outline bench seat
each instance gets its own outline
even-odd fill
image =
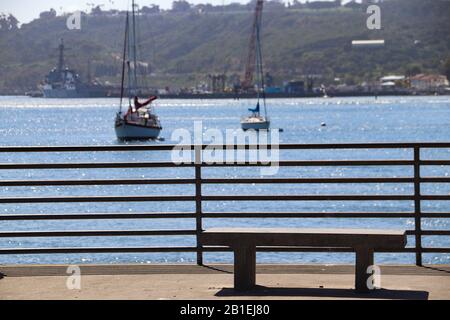
[[[234,286],[236,290],[248,290],[256,285],[256,248],[260,246],[287,247],[285,246],[336,248],[351,248],[356,254],[355,289],[359,292],[366,292],[370,289],[366,283],[371,274],[367,273],[367,268],[373,264],[374,251],[381,250],[394,250],[404,248],[407,241],[406,232],[397,230],[353,229],[314,229],[292,228],[212,228],[202,232],[200,239],[201,245],[228,246],[234,251]]]

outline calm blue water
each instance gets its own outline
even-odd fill
[[[376,100],[372,98],[289,99],[268,100],[269,110],[273,128],[284,128],[279,140],[284,143],[404,142],[429,141],[450,141],[450,97],[383,97]],[[0,97],[0,145],[16,146],[27,145],[93,145],[118,144],[113,129],[113,121],[118,99],[92,99],[54,100],[19,97]],[[202,121],[203,129],[217,128],[222,131],[239,128],[239,119],[254,103],[247,100],[162,100],[156,102],[156,109],[161,119],[165,143],[178,142],[171,139],[174,130],[183,128],[193,132],[194,121]],[[404,212],[413,210],[413,203],[408,201],[370,201],[362,203],[346,202],[309,202],[206,202],[203,211],[212,212],[254,211],[291,212]],[[408,184],[321,185],[315,185],[220,185],[204,186],[204,194],[412,194],[412,186]],[[163,220],[38,221],[34,222],[2,221],[0,227],[1,231],[34,230],[169,229],[193,229],[196,223],[189,219],[162,219]],[[58,195],[193,195],[193,186],[56,186],[52,187],[0,187],[0,197]],[[95,204],[40,204],[0,205],[0,214],[35,213],[166,212],[193,212],[193,203],[99,203]],[[143,246],[188,246],[196,244],[193,237],[91,237],[87,238],[22,238],[0,239],[0,247]],[[83,179],[108,178],[193,177],[192,169],[127,169],[43,170],[2,170],[0,179]],[[149,254],[87,254],[0,256],[0,263],[113,263],[194,262],[196,255],[189,253]],[[204,226],[253,226],[397,228],[413,229],[413,219],[204,219]],[[109,152],[101,153],[16,154],[0,154],[0,162],[129,161],[151,161],[170,158],[168,153],[146,152]],[[375,168],[280,168],[277,177],[361,177],[412,176],[412,169],[403,167]],[[412,155],[408,150],[353,150],[349,151],[281,151],[280,159],[411,159]],[[353,262],[353,255],[338,253],[315,254],[309,253],[262,253],[257,255],[260,262],[320,263]],[[209,169],[204,172],[204,177],[260,177],[259,168]],[[407,254],[376,254],[376,261],[386,263],[413,263],[415,256]],[[423,219],[423,229],[450,230],[450,219]],[[450,202],[423,202],[423,210],[433,212],[449,212]],[[450,186],[443,184],[423,185],[423,194],[450,194]],[[424,246],[450,246],[450,237],[423,237]],[[424,254],[426,263],[450,263],[450,254]],[[423,158],[450,159],[450,149],[436,151],[423,151]],[[231,254],[212,253],[204,255],[207,262],[230,262]],[[424,169],[423,176],[450,175],[449,166]],[[414,238],[409,238],[409,245],[414,245]]]

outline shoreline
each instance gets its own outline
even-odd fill
[[[450,96],[450,91],[443,93],[432,93],[416,94],[405,92],[389,92],[375,93],[371,92],[351,93],[331,93],[326,97],[321,94],[317,94],[313,93],[309,94],[298,94],[272,93],[266,94],[266,99],[271,99],[310,98],[332,98],[371,97],[377,98],[378,97],[384,97],[388,96],[393,97],[403,97],[407,96],[412,97]],[[203,100],[230,99],[234,100],[247,99],[256,99],[255,95],[247,93],[238,95],[226,93],[221,94],[170,94],[158,95],[158,99],[163,100],[185,99],[188,100]],[[23,93],[5,93],[0,95],[0,97],[27,97],[47,99],[80,99],[103,98],[120,98],[120,96],[114,94],[110,95],[83,96],[77,97],[46,98],[40,95],[36,95]],[[151,94],[145,94],[142,96],[150,95]]]

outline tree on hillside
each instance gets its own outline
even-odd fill
[[[450,58],[448,58],[445,63],[444,66],[444,73],[449,81],[450,81]]]
[[[150,14],[159,13],[160,11],[160,7],[157,5],[153,5],[153,4],[149,6],[151,7],[145,6],[143,6],[141,10],[142,13],[145,14]]]
[[[19,21],[12,15],[11,14],[7,15],[3,13],[1,13],[0,16],[0,32],[3,31],[7,31],[14,30],[18,29],[18,25]]]
[[[48,11],[45,11],[40,13],[39,18],[44,20],[46,19],[50,19],[55,18],[57,14],[56,15],[56,10],[54,10],[53,8]]]
[[[422,73],[422,69],[420,65],[416,63],[412,63],[414,64],[409,64],[406,69],[406,75],[409,76],[414,76],[418,74]]]
[[[266,9],[269,10],[277,9],[280,10],[285,9],[285,3],[280,0],[274,0],[270,1],[266,1],[265,6]]]
[[[91,14],[94,15],[102,15],[103,11],[101,10],[101,6],[103,5],[98,5],[94,7],[93,7],[91,11]]]
[[[190,11],[191,7],[191,6],[187,1],[183,0],[178,0],[180,1],[173,1],[172,4],[172,12],[186,12]]]

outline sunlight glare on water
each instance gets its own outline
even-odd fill
[[[267,103],[273,128],[282,128],[280,139],[282,143],[429,142],[450,142],[450,97],[442,97],[405,97],[302,99],[269,99]],[[0,97],[0,146],[114,145],[122,143],[116,140],[113,125],[119,99],[46,99],[22,97]],[[194,121],[202,121],[204,130],[211,128],[239,130],[239,120],[256,101],[242,100],[157,100],[154,107],[162,122],[164,142],[137,142],[146,144],[178,143],[171,138],[175,129],[184,128],[193,133]],[[203,205],[206,212],[412,212],[414,203],[408,201],[328,202],[303,202],[287,201],[282,204],[271,202],[208,202]],[[411,194],[413,190],[410,184],[314,185],[257,185],[208,185],[203,188],[205,194]],[[11,221],[1,221],[1,231],[42,230],[191,229],[196,225],[192,219],[152,219],[147,220]],[[194,203],[128,203],[0,204],[0,214],[135,212],[193,212]],[[194,194],[194,186],[143,185],[139,186],[0,187],[0,197],[28,196],[121,195],[141,195]],[[0,239],[0,248],[103,246],[194,246],[194,237],[169,236],[164,237],[19,238]],[[284,227],[356,227],[361,228],[414,229],[414,219],[236,219],[204,219],[204,227],[223,226]],[[2,180],[17,179],[88,179],[193,177],[193,170],[174,169],[102,169],[1,171]],[[109,263],[194,262],[196,256],[191,253],[136,254],[0,255],[0,263]],[[68,153],[0,154],[0,163],[29,162],[152,161],[170,158],[168,153],[130,152]],[[324,168],[307,167],[303,168],[280,168],[279,177],[351,177],[412,176],[412,169],[399,167],[379,168]],[[316,151],[280,152],[281,160],[304,159],[411,159],[412,155],[408,150],[322,150]],[[258,262],[308,263],[315,262],[344,263],[353,261],[352,254],[332,253],[259,253]],[[203,170],[205,177],[260,177],[258,168],[207,169]],[[407,254],[376,254],[377,262],[412,263],[415,256]],[[423,219],[423,229],[450,230],[449,218]],[[423,202],[423,211],[450,212],[450,202]],[[450,237],[424,237],[423,246],[450,247]],[[450,188],[447,184],[424,185],[424,194],[450,194]],[[450,256],[443,254],[424,254],[424,263],[450,263]],[[450,149],[424,151],[424,157],[450,160]],[[207,261],[229,262],[233,257],[227,253],[209,253],[205,255]],[[450,174],[449,167],[425,168],[423,174],[427,176]],[[414,245],[410,236],[408,245]]]

